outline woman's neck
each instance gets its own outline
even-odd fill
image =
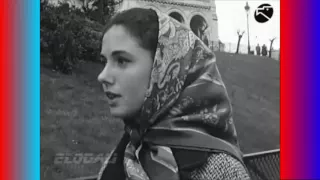
[[[129,127],[134,129],[138,129],[139,127],[138,119],[134,118],[124,118],[123,121],[125,125]]]

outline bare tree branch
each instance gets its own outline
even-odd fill
[[[239,28],[237,31],[238,36],[243,36],[243,35],[245,31],[242,31],[241,34]]]
[[[242,37],[245,32],[245,31],[240,32],[240,29],[238,29],[237,32],[238,36],[238,40],[236,54],[240,53],[239,52],[239,50],[240,42]]]
[[[273,39],[268,39],[272,42],[277,38],[275,37],[271,38]]]
[[[271,58],[272,52],[272,47],[273,43],[276,38],[276,37],[271,38],[273,39],[269,39],[270,41],[269,55],[269,58]]]

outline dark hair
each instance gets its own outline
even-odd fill
[[[133,8],[126,10],[119,13],[112,17],[106,26],[103,32],[103,36],[113,25],[122,25],[127,29],[128,33],[129,33],[138,40],[140,45],[145,49],[151,51],[152,55],[154,56],[157,47],[158,39],[159,28],[158,17],[157,13],[153,10],[152,9],[136,8]]]

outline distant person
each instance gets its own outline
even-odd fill
[[[117,146],[112,151],[100,170],[98,180],[185,180],[215,180],[220,179],[231,180],[250,180],[249,174],[243,162],[236,131],[232,116],[231,103],[218,69],[214,53],[202,43],[200,39],[190,30],[168,16],[150,9],[132,8],[115,15],[110,21],[106,27],[102,41],[101,56],[106,62],[105,66],[98,78],[106,95],[110,110],[112,116],[123,120],[125,127],[125,131]]]
[[[257,44],[256,49],[257,56],[260,56],[261,54],[260,50],[261,52],[261,46],[260,48],[259,44]]]
[[[267,53],[267,48],[265,44],[263,44],[262,49],[262,56],[267,56],[268,52]]]

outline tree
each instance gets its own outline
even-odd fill
[[[82,7],[86,12],[89,8],[89,3],[93,1],[94,0],[80,0],[80,2],[82,3]]]
[[[106,20],[106,17],[110,16],[114,13],[115,9],[115,6],[122,2],[121,1],[113,0],[95,0],[95,3],[94,1],[93,6],[97,7],[97,11],[99,12],[100,18],[99,22],[102,24],[104,24]]]
[[[272,47],[273,43],[276,38],[275,36],[274,38],[270,39],[270,43],[269,54],[269,58],[271,58],[272,51]]]
[[[49,2],[49,0],[41,0],[40,3],[40,12],[41,12],[48,6]]]
[[[239,53],[239,49],[241,38],[242,38],[244,33],[246,32],[244,31],[243,30],[240,34],[240,30],[237,30],[238,38],[237,48],[236,53],[237,55]]]
[[[79,0],[77,1],[81,3],[81,10],[83,10],[84,14],[87,16],[91,9],[89,7],[89,3],[96,1],[97,0]]]

